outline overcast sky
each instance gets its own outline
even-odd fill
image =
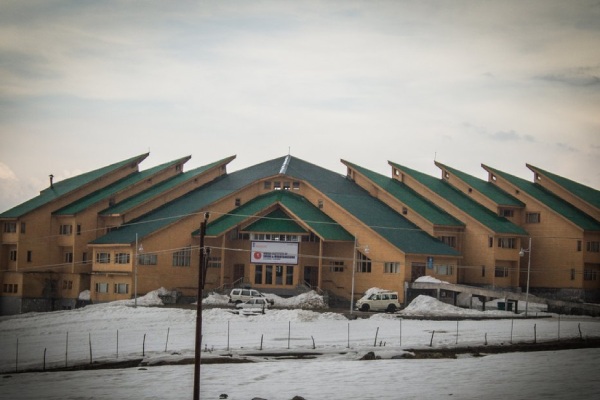
[[[344,174],[341,158],[391,177],[388,160],[439,177],[434,160],[487,180],[482,164],[531,180],[526,162],[600,190],[600,1],[525,1],[107,1],[1,0],[0,5],[0,213],[32,197],[48,186],[49,173],[59,180],[150,151],[150,155],[140,166],[144,169],[191,154],[187,170],[233,155],[238,156],[228,167],[230,172],[287,154]]]

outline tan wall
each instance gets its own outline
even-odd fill
[[[583,240],[583,233],[581,229],[529,195],[517,190],[508,182],[499,177],[493,182],[506,191],[512,194],[527,205],[522,215],[521,226],[532,236],[530,279],[530,287],[551,288],[581,288],[581,282],[578,278],[571,280],[571,270],[576,269],[576,275],[581,274],[583,252],[577,252],[577,240]],[[526,223],[525,215],[529,212],[539,212],[541,216],[541,223]],[[528,265],[528,254],[521,259],[520,269],[522,277],[526,273]],[[523,247],[527,248],[528,242],[523,240]]]

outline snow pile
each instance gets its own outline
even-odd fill
[[[91,299],[91,294],[90,290],[83,290],[79,295],[78,300],[86,301],[90,301]]]
[[[274,301],[274,308],[290,308],[313,309],[318,309],[327,308],[322,295],[320,295],[314,291],[310,291],[287,299],[270,293],[264,293],[265,297]],[[201,302],[206,305],[225,305],[229,304],[229,297],[227,296],[212,292]]]
[[[150,292],[143,296],[137,298],[137,306],[159,306],[164,304],[160,296],[168,295],[172,292],[162,287],[158,289]],[[128,299],[126,300],[121,300],[113,301],[108,303],[104,303],[101,305],[116,306],[132,306],[136,304],[136,299]]]
[[[202,300],[202,304],[209,305],[225,305],[229,303],[229,297],[226,295],[222,295],[217,293],[211,292],[207,297]]]
[[[372,294],[382,292],[387,291],[389,290],[378,288],[379,287],[374,287],[369,289],[368,289],[360,300],[367,299],[372,295]]]
[[[406,315],[431,316],[460,316],[469,315],[473,316],[492,315],[515,315],[511,312],[505,311],[479,311],[471,309],[465,309],[442,302],[432,297],[424,295],[418,295],[406,308],[399,312],[399,314]]]
[[[421,276],[414,281],[417,283],[443,283],[447,284],[450,282],[443,281],[433,277],[429,276]]]
[[[293,297],[288,298],[284,298],[277,296],[273,294],[265,294],[265,296],[269,298],[274,300],[274,307],[291,308],[313,309],[328,308],[324,301],[323,297],[314,291],[310,291]]]

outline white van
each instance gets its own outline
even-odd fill
[[[397,311],[400,307],[398,299],[398,293],[390,291],[383,291],[379,292],[373,293],[370,296],[359,299],[356,303],[355,308],[361,311],[380,311],[393,312]]]
[[[271,304],[275,303],[272,299],[268,299],[260,292],[258,290],[241,288],[235,288],[230,291],[229,297],[229,303],[233,303],[237,304],[242,303],[254,298],[264,298]]]

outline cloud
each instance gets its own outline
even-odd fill
[[[18,180],[16,176],[9,166],[1,162],[0,163],[0,180],[14,181]]]
[[[578,150],[572,146],[568,144],[564,143],[556,143],[556,145],[559,149],[561,151],[574,152],[578,152]]]
[[[577,87],[588,87],[595,88],[600,86],[600,66],[595,66],[593,67],[585,67],[575,68],[538,76],[535,78],[543,81]]]
[[[488,136],[492,139],[499,141],[522,141],[535,142],[535,138],[530,135],[523,135],[519,134],[513,130],[508,131],[498,131]]]

